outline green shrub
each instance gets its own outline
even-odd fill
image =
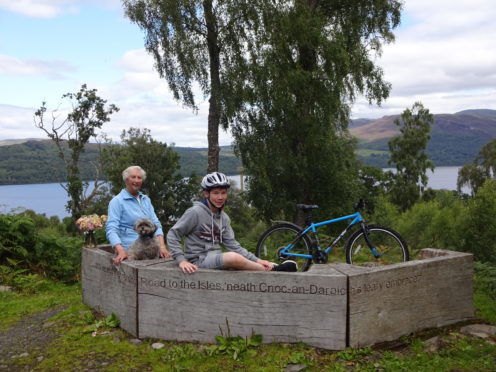
[[[235,233],[237,241],[245,248],[251,252],[254,253],[259,236],[267,229],[266,225],[257,219],[255,215],[255,210],[245,201],[243,193],[236,189],[231,189],[229,192],[229,198],[226,207],[226,212],[229,216],[231,220],[231,225]]]
[[[447,192],[438,194],[435,200],[417,203],[410,209],[399,216],[397,223],[397,228],[400,233],[407,242],[413,252],[426,248],[448,249],[455,250],[463,250],[463,239],[461,235],[461,227],[464,223],[464,213],[466,208],[461,200],[451,193]]]
[[[462,250],[473,253],[476,260],[496,264],[496,180],[487,180],[474,197],[469,200],[464,223],[461,227],[461,233],[464,238]]]
[[[0,265],[0,283],[14,288],[19,291],[27,293],[34,293],[45,290],[50,287],[50,282],[46,279],[36,274],[28,273],[28,269],[23,269],[18,267],[18,262],[12,260],[8,260],[10,266],[4,265]]]
[[[487,295],[496,300],[496,267],[486,263],[478,262],[474,262],[474,287],[475,291],[480,291],[487,294]]]
[[[81,238],[67,237],[62,238],[46,234],[39,234],[37,242],[34,248],[34,256],[31,262],[33,267],[37,267],[42,270],[44,274],[51,278],[61,280],[65,282],[70,282],[76,280],[79,274],[80,268],[80,262],[82,243]]]
[[[370,222],[381,225],[396,229],[399,216],[401,214],[398,207],[391,203],[386,196],[378,196],[374,201],[374,211],[372,215],[367,217],[367,221]]]
[[[63,236],[64,227],[58,220],[48,219],[42,215],[38,215],[30,213],[22,213],[13,215],[0,215],[0,264],[17,269],[27,269],[31,272],[41,274],[53,279],[62,280],[67,282],[75,280],[79,275],[82,238]]]
[[[24,261],[30,258],[30,247],[33,247],[36,241],[35,224],[31,218],[22,214],[17,215],[0,215],[0,263],[5,263],[7,258],[17,261]]]

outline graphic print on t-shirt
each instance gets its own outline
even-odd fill
[[[207,224],[202,224],[200,225],[200,229],[196,234],[198,237],[208,242],[212,242],[212,236],[214,240],[213,243],[217,243],[220,242],[220,236],[221,232],[218,226],[214,223],[213,226],[213,234],[212,231],[212,226]],[[223,230],[225,229],[223,226]]]

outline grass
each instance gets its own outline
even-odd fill
[[[449,371],[455,370],[476,371],[496,371],[496,343],[460,334],[456,325],[428,331],[405,337],[395,343],[360,349],[348,349],[336,352],[319,349],[302,344],[260,344],[258,338],[245,340],[238,337],[219,336],[217,345],[144,340],[140,345],[134,345],[130,341],[133,337],[115,326],[113,319],[105,320],[81,303],[81,290],[79,285],[67,285],[52,283],[35,293],[0,292],[0,329],[5,330],[24,316],[56,306],[65,305],[65,310],[50,320],[57,337],[50,342],[44,351],[31,351],[28,357],[9,360],[8,363],[38,371],[76,371],[89,370],[112,371],[230,371],[239,369],[245,371],[282,371],[290,364],[306,365],[305,371]],[[496,298],[482,289],[477,289],[474,300],[480,322],[496,323]],[[441,347],[435,352],[429,352],[425,341],[434,336],[440,337]],[[154,342],[161,342],[165,347],[155,351],[151,346]]]

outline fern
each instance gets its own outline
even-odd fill
[[[476,291],[481,291],[485,293],[491,297],[491,298],[496,299],[496,267],[488,263],[476,262],[474,264],[474,287]]]

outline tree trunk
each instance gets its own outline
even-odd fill
[[[207,29],[207,42],[209,51],[211,95],[209,101],[208,128],[208,163],[207,172],[211,173],[219,170],[219,151],[220,153],[219,142],[220,106],[220,48],[218,44],[218,33],[216,21],[211,0],[205,0],[203,3]]]

